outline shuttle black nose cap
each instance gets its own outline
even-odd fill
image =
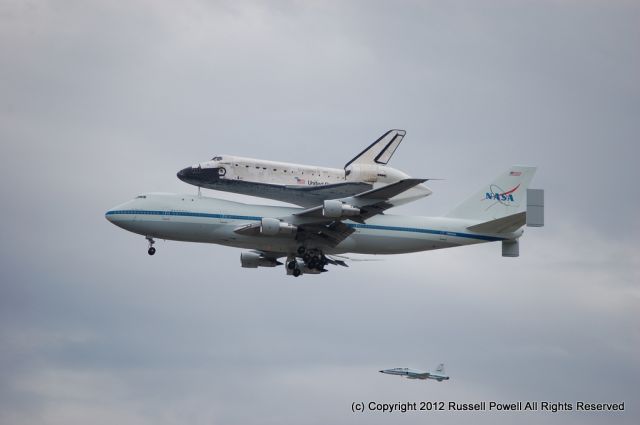
[[[191,172],[192,168],[193,167],[188,167],[181,170],[177,173],[177,177],[181,180],[183,180],[188,177]]]

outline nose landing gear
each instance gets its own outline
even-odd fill
[[[151,237],[146,237],[147,240],[149,244],[148,253],[151,256],[155,254],[156,252],[156,248],[153,247],[153,246],[155,242],[153,238]]]

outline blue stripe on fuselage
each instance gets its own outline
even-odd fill
[[[176,211],[146,210],[114,210],[106,212],[105,216],[114,215],[145,215],[168,216],[198,217],[205,218],[213,218],[235,220],[259,221],[263,217],[255,216],[246,216],[225,214],[203,213],[196,212]],[[364,229],[394,231],[442,235],[474,239],[488,241],[501,241],[507,239],[498,237],[474,234],[438,230],[419,228],[391,226],[351,223],[344,223],[353,229]]]

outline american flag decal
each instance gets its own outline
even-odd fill
[[[510,174],[510,176],[520,176],[522,173],[518,171],[511,171]]]

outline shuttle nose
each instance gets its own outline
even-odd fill
[[[187,179],[190,175],[192,171],[192,167],[188,167],[181,170],[177,173],[177,176],[180,180],[185,181],[186,177]]]
[[[213,183],[219,181],[221,175],[225,174],[224,168],[203,168],[200,166],[196,167],[188,167],[181,170],[177,173],[177,177],[184,182],[195,185],[202,186],[207,183]]]

